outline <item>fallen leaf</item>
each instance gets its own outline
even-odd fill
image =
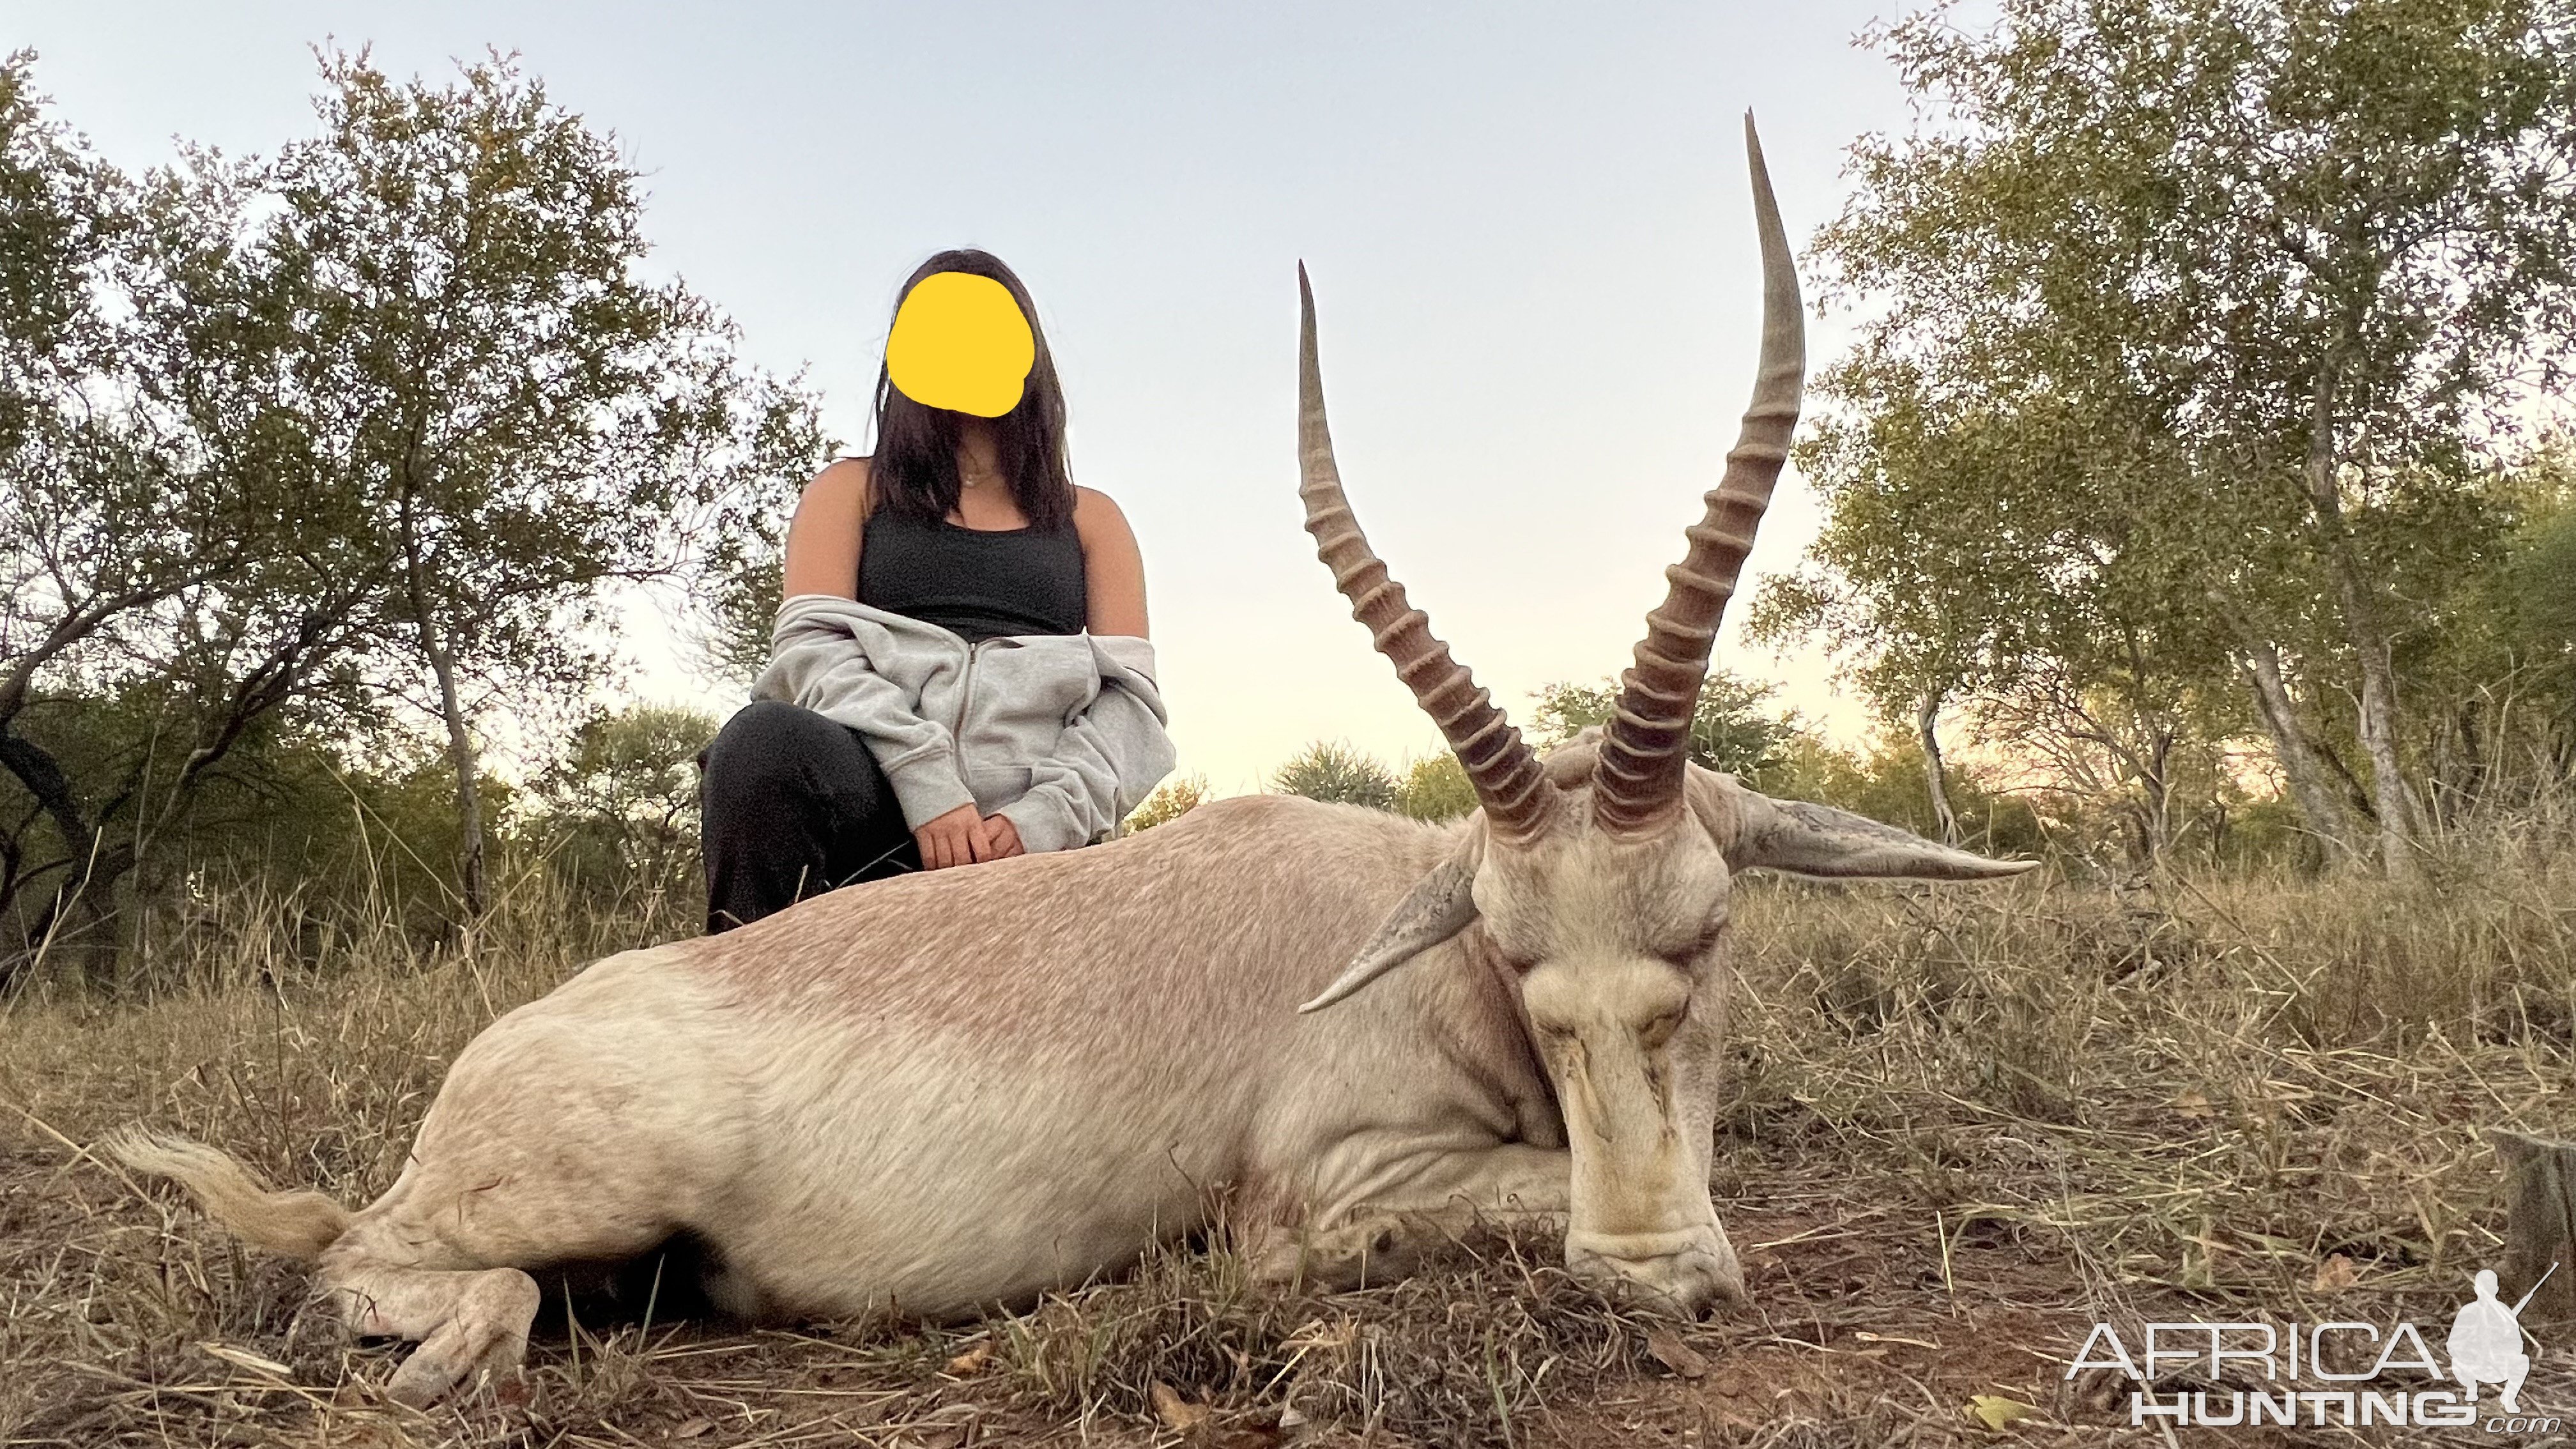
[[[2338,1253],[2330,1256],[2320,1265],[2311,1283],[2312,1291],[2327,1293],[2338,1292],[2351,1288],[2357,1284],[2361,1275],[2359,1267],[2348,1255]]]
[[[1175,1432],[1187,1432],[1206,1421],[1210,1412],[1209,1406],[1188,1402],[1172,1387],[1160,1381],[1154,1381],[1149,1392],[1154,1409],[1167,1428]]]
[[[990,1361],[994,1353],[994,1342],[989,1338],[978,1342],[970,1348],[950,1359],[946,1364],[944,1370],[947,1374],[958,1377],[970,1377],[981,1371]]]
[[[2014,1423],[2037,1414],[2035,1406],[2001,1395],[1977,1394],[1971,1396],[1967,1406],[1968,1417],[1993,1431],[2000,1432]]]
[[[1646,1346],[1651,1355],[1678,1376],[1688,1379],[1702,1378],[1709,1371],[1709,1363],[1705,1357],[1685,1344],[1673,1329],[1658,1326],[1647,1333]]]
[[[2201,1120],[2214,1116],[2215,1110],[2209,1098],[2196,1090],[2180,1094],[2171,1104],[2177,1115],[2188,1119]]]
[[[675,1439],[686,1439],[699,1437],[711,1431],[714,1427],[714,1421],[704,1417],[696,1417],[683,1422],[672,1431],[671,1437]]]

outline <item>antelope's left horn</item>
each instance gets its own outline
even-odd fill
[[[1668,594],[1646,620],[1646,635],[1636,647],[1596,761],[1592,782],[1595,824],[1609,834],[1633,837],[1659,832],[1680,817],[1692,719],[1725,605],[1734,590],[1785,461],[1799,409],[1804,373],[1803,321],[1798,281],[1750,112],[1745,125],[1764,275],[1764,320],[1759,368],[1752,401],[1719,487],[1705,495],[1704,519],[1686,531],[1689,545],[1683,562],[1667,570]]]

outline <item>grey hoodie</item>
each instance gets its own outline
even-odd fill
[[[1134,636],[1036,635],[999,637],[972,645],[946,629],[835,596],[799,595],[786,599],[774,621],[772,661],[753,686],[753,697],[795,703],[857,730],[888,777],[908,825],[915,828],[964,804],[1009,818],[1028,852],[1062,850],[1104,837],[1149,794],[1175,763],[1149,641]]]

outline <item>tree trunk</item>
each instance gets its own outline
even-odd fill
[[[1944,845],[1957,846],[1961,839],[1961,830],[1946,790],[1943,756],[1935,728],[1942,699],[1938,692],[1926,691],[1919,704],[1916,723],[1918,740],[1923,756],[1926,787],[1940,840]]]
[[[477,758],[458,695],[452,658],[436,642],[436,632],[425,616],[421,623],[422,640],[439,687],[442,717],[448,736],[448,755],[456,777],[456,801],[459,829],[459,883],[469,927],[481,918],[486,906],[484,835],[477,780]]]
[[[2137,758],[2137,775],[2142,801],[2142,823],[2146,834],[2144,866],[2162,865],[2174,841],[2170,756],[2177,739],[2175,731],[2151,720],[2140,711],[2141,750]]]
[[[0,765],[33,796],[64,838],[68,873],[33,922],[26,954],[0,969],[0,988],[5,988],[47,951],[67,944],[84,959],[83,976],[97,977],[96,961],[113,956],[113,942],[101,943],[113,912],[109,897],[117,881],[135,866],[137,858],[133,842],[109,846],[104,825],[86,818],[59,763],[43,748],[0,727]]]
[[[2370,764],[2381,868],[2391,880],[2408,883],[2421,878],[2414,850],[2415,814],[2398,759],[2400,720],[2394,685],[2391,639],[2378,616],[2370,584],[2341,512],[2331,408],[2341,366],[2331,361],[2320,372],[2312,413],[2309,450],[2305,471],[2308,499],[2325,558],[2335,580],[2338,605],[2360,670],[2359,735]]]
[[[2340,583],[2350,636],[2361,663],[2362,683],[2359,713],[2360,739],[2370,763],[2382,869],[2391,880],[2412,881],[2420,877],[2414,852],[2415,809],[2398,761],[2399,719],[2388,640],[2373,622],[2359,582],[2357,560],[2347,560]]]
[[[409,499],[406,494],[401,521],[409,598],[423,655],[429,663],[439,691],[441,716],[447,734],[448,756],[456,778],[456,803],[459,833],[458,864],[459,887],[469,936],[486,909],[484,842],[474,748],[457,687],[454,659],[441,637],[427,584]]]
[[[116,884],[135,866],[136,858],[130,844],[100,849],[105,839],[101,832],[90,839],[91,853],[75,866],[82,872],[61,884],[39,913],[28,934],[29,948],[0,972],[0,990],[12,986],[20,975],[51,955],[66,954],[74,963],[75,974],[86,984],[96,986],[109,980],[116,958],[114,893]]]
[[[0,767],[14,777],[53,822],[68,852],[83,860],[95,853],[95,830],[84,816],[70,782],[53,756],[41,747],[9,732],[0,724]],[[84,864],[75,864],[75,881],[86,878],[88,867]]]
[[[2530,1294],[2524,1321],[2576,1317],[2576,1145],[2499,1129],[2489,1134],[2508,1166],[2505,1262],[2499,1276],[2499,1297],[2510,1303]]]
[[[2239,660],[2282,771],[2293,803],[2311,836],[2320,842],[2329,858],[2340,858],[2349,851],[2348,818],[2328,780],[2328,769],[2300,722],[2281,673],[2278,649],[2272,642],[2249,634]]]
[[[2420,819],[2428,832],[2439,834],[2479,814],[2500,774],[2500,761],[2491,758],[2483,706],[2494,696],[2483,687],[2449,702],[2445,724],[2432,732],[2424,765],[2423,793],[2418,801]],[[2510,694],[2495,718],[2509,728]],[[2505,729],[2495,731],[2497,739],[2507,738]]]

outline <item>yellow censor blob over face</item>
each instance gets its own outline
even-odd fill
[[[923,279],[907,295],[898,310],[887,344],[886,362],[891,382],[906,396],[924,405],[992,419],[1006,415],[1018,405],[1035,358],[1033,331],[1007,288],[991,278],[960,272],[940,272]]]

